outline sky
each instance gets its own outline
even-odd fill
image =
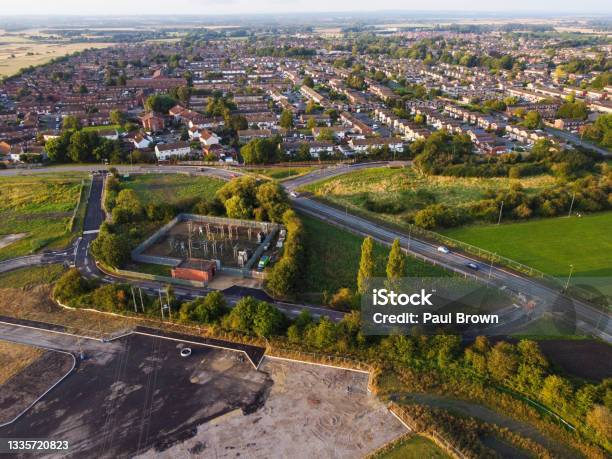
[[[591,13],[608,14],[612,12],[612,3],[607,0],[515,0],[509,1],[473,0],[429,0],[425,1],[405,0],[226,0],[32,0],[22,1],[0,0],[0,15],[95,15],[186,14],[200,15],[239,14],[312,11],[323,12],[391,10],[462,11],[511,12],[562,13]]]

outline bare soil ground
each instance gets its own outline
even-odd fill
[[[406,429],[386,408],[376,397],[366,392],[367,374],[273,359],[266,357],[259,369],[269,375],[273,382],[270,394],[262,407],[248,416],[235,411],[200,426],[193,437],[161,453],[149,451],[142,457],[171,458],[198,455],[204,457],[229,458],[241,457],[256,458],[285,457],[294,458],[348,458],[361,457],[406,433]]]
[[[30,405],[70,370],[74,361],[70,355],[54,351],[43,351],[31,347],[40,356],[0,385],[0,424],[9,422]],[[0,346],[5,343],[0,341]]]

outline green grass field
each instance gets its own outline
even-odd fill
[[[604,212],[581,217],[541,219],[522,223],[513,223],[498,225],[471,226],[451,229],[442,232],[447,236],[477,246],[515,260],[554,276],[568,276],[571,263],[574,267],[574,276],[603,277],[612,275],[612,212]]]
[[[411,214],[431,204],[440,203],[455,207],[460,207],[484,198],[488,190],[504,190],[516,183],[521,183],[527,194],[554,185],[554,179],[550,176],[540,176],[517,179],[501,178],[466,178],[435,176],[420,176],[409,168],[391,168],[383,167],[360,170],[307,185],[301,190],[313,193],[319,198],[362,214],[374,216],[395,224],[405,224]]]
[[[449,458],[449,455],[430,440],[421,436],[415,435],[403,440],[399,441],[394,447],[387,451],[376,455],[374,459],[442,459]]]
[[[346,287],[356,289],[356,279],[361,253],[361,246],[363,238],[311,217],[301,214],[300,217],[304,223],[306,234],[307,260],[305,270],[305,278],[302,290],[302,296],[306,299],[317,301],[321,299],[321,293],[325,291],[333,293],[340,288]],[[412,258],[407,262],[409,276],[438,276],[447,275],[446,271]],[[389,249],[383,245],[375,244],[376,276],[385,276],[385,271]]]
[[[185,199],[197,197],[212,197],[215,193],[225,182],[219,179],[203,176],[191,176],[180,174],[143,174],[141,175],[133,175],[128,179],[122,182],[122,187],[126,189],[131,189],[135,191],[143,204],[147,204],[151,202],[172,204]]]
[[[66,269],[60,264],[51,264],[46,265],[19,269],[0,274],[0,288],[22,288],[27,289],[38,285],[49,284],[58,280]]]
[[[3,193],[3,198],[0,204],[0,212],[3,218],[0,222],[0,241],[6,236],[18,234],[25,236],[12,243],[0,248],[0,260],[16,257],[35,252],[44,248],[58,248],[68,245],[71,239],[80,226],[83,212],[79,212],[75,232],[71,232],[69,226],[72,213],[79,200],[82,179],[86,180],[87,174],[71,173],[60,175],[37,175],[14,177],[0,177],[0,183]]]

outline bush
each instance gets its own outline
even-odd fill
[[[70,302],[85,294],[90,290],[90,286],[87,280],[82,277],[78,269],[72,268],[64,273],[55,286],[54,291],[54,295],[56,299],[62,302]]]

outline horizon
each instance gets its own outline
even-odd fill
[[[396,13],[404,15],[450,14],[459,16],[476,15],[514,17],[521,16],[555,17],[571,15],[576,17],[612,15],[612,7],[598,0],[584,0],[579,6],[569,1],[558,2],[550,0],[533,3],[526,0],[516,0],[512,9],[502,5],[495,7],[484,0],[474,0],[458,9],[456,3],[449,0],[435,0],[429,3],[427,8],[411,7],[398,0],[380,0],[375,7],[363,0],[336,0],[331,5],[321,0],[295,0],[290,8],[286,3],[275,0],[265,0],[254,3],[247,0],[229,0],[225,2],[215,2],[211,0],[175,0],[171,5],[159,0],[148,1],[138,0],[131,2],[128,7],[120,0],[108,0],[104,2],[92,2],[86,5],[74,0],[56,2],[52,5],[43,0],[33,0],[25,4],[6,4],[1,7],[0,17],[80,17],[84,16],[105,17],[151,17],[162,16],[179,18],[183,17],[230,16],[255,16],[278,15],[288,16],[306,14],[310,15],[325,14],[385,14]],[[181,14],[176,11],[186,11]]]

